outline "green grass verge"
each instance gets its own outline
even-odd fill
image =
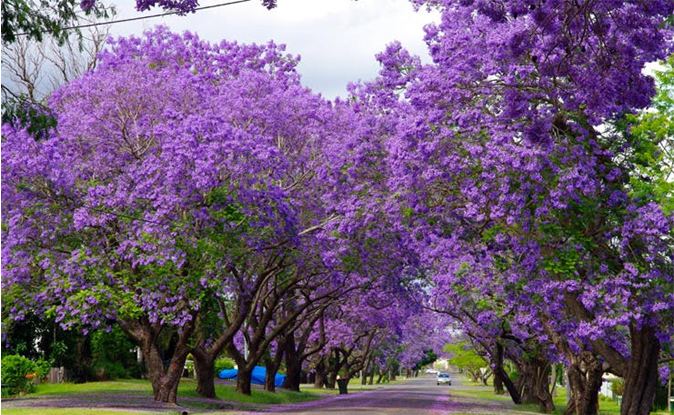
[[[196,381],[189,379],[182,379],[178,389],[178,402],[187,410],[203,409],[216,410],[223,404],[230,403],[238,404],[244,407],[248,404],[281,405],[315,400],[320,399],[327,394],[339,394],[338,389],[321,389],[302,385],[302,392],[291,392],[279,388],[275,394],[254,387],[251,396],[247,396],[236,393],[234,385],[216,383],[215,387],[217,396],[220,402],[202,399],[195,391],[196,387]],[[104,399],[109,399],[111,408],[126,400],[131,401],[136,397],[147,397],[152,396],[152,389],[150,383],[146,380],[129,380],[94,382],[79,384],[70,383],[54,384],[45,383],[37,385],[35,392],[27,396],[36,398],[50,396],[71,396],[78,395],[85,402],[88,397],[99,400],[98,395],[102,395]],[[123,409],[118,410],[112,409],[85,408],[87,403],[82,403],[83,408],[39,408],[39,414],[44,415],[168,415],[180,414],[180,411],[147,411]],[[403,382],[404,379],[377,385],[362,385],[359,379],[352,379],[348,387],[349,393],[356,393],[367,390],[377,389],[387,385]],[[2,415],[27,415],[36,413],[37,407],[21,407],[11,408],[7,407],[2,410]],[[221,409],[217,412],[208,412],[212,415],[225,415],[231,413]]]
[[[509,394],[501,395],[496,395],[493,391],[492,386],[487,386],[469,381],[467,378],[462,378],[462,382],[467,388],[451,389],[449,395],[466,397],[483,400],[487,400],[505,402],[511,401]],[[600,395],[599,408],[598,415],[620,415],[620,408],[615,401]],[[565,388],[556,388],[556,394],[553,398],[553,402],[555,407],[554,415],[562,415],[566,406],[566,392]],[[516,410],[535,412],[540,412],[538,405],[525,404],[510,408]]]
[[[240,394],[236,392],[235,386],[231,385],[216,384],[215,388],[217,397],[221,400],[229,402],[241,403],[279,405],[296,403],[320,399],[322,396],[306,392],[293,392],[278,388],[275,393],[253,388],[250,396]],[[180,384],[178,391],[178,397],[182,397],[201,398],[195,391],[196,387],[196,382],[192,380],[187,380],[183,379]],[[149,392],[151,393],[151,387]]]
[[[37,391],[28,396],[67,395],[105,394],[123,396],[152,396],[152,389],[150,383],[145,380],[119,380],[121,381],[94,382],[79,384],[66,383],[58,384],[43,384],[37,385]],[[235,392],[235,385],[215,384],[216,396],[223,401],[247,404],[267,404],[274,405],[294,403],[320,399],[320,396],[306,392],[293,392],[279,389],[274,393],[254,388],[250,397]],[[178,389],[178,399],[183,398],[202,398],[195,392],[196,382],[189,379],[182,379]]]
[[[79,384],[68,383],[56,384],[38,384],[35,393],[28,394],[26,398],[36,398],[48,396],[76,396],[74,405],[78,405],[78,398],[82,399],[82,408],[16,407],[12,408],[8,407],[2,408],[2,415],[26,415],[38,412],[43,415],[153,415],[157,414],[166,415],[180,414],[180,411],[150,411],[122,409],[86,408],[87,399],[95,399],[99,405],[101,400],[109,402],[109,408],[122,407],[140,397],[152,397],[152,389],[148,380],[121,380],[120,381],[94,382]],[[223,384],[219,383],[215,385],[217,401],[204,399],[195,392],[197,382],[187,379],[182,379],[178,391],[178,403],[187,410],[205,409],[212,410],[221,410],[217,412],[208,412],[212,415],[223,415],[231,413],[220,408],[229,403],[240,405],[243,409],[249,404],[279,405],[303,402],[319,399],[323,396],[306,392],[292,392],[280,389],[273,393],[254,388],[250,396],[243,395],[236,393],[234,385]]]
[[[60,383],[56,384],[46,383],[37,384],[35,392],[28,395],[29,396],[62,395],[85,394],[95,394],[99,393],[121,395],[139,395],[144,396],[153,393],[149,381],[132,379],[130,380],[92,382],[78,384],[70,383]]]
[[[36,408],[7,408],[2,410],[2,415],[35,415],[37,412],[40,415],[180,415],[182,411],[154,412],[135,411],[125,410],[111,410],[87,408],[39,408],[36,413]],[[216,412],[208,412],[209,415],[230,415],[235,413],[233,412],[224,412],[218,411]]]
[[[86,408],[6,408],[2,408],[2,415],[35,415],[37,411],[41,415],[173,415],[172,413],[148,412],[138,412],[123,410],[110,410]],[[175,414],[179,414],[179,412],[174,412]]]

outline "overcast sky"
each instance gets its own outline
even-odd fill
[[[413,53],[427,60],[426,46],[423,41],[423,26],[437,18],[423,10],[416,12],[407,0],[279,0],[277,8],[270,11],[263,7],[260,0],[253,0],[245,3],[204,10],[185,16],[169,16],[112,25],[109,32],[114,36],[140,34],[145,30],[159,24],[165,24],[175,31],[181,32],[187,30],[198,33],[202,39],[217,42],[223,39],[234,40],[244,43],[265,43],[271,39],[280,44],[285,44],[289,53],[301,55],[300,71],[305,85],[329,98],[345,95],[347,82],[373,79],[377,74],[379,68],[374,55],[383,50],[388,43],[397,40]],[[141,13],[134,11],[135,0],[111,0],[118,10],[117,20],[133,17],[159,13],[159,9]],[[222,3],[228,0],[201,0],[200,7]]]

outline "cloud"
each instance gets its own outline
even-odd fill
[[[423,38],[423,26],[438,17],[424,11],[414,12],[412,5],[403,0],[280,0],[277,8],[270,11],[261,6],[261,1],[255,1],[200,11],[186,16],[171,16],[119,24],[111,26],[111,34],[115,36],[135,34],[140,35],[146,29],[158,24],[164,24],[179,32],[187,30],[198,33],[201,38],[214,42],[224,39],[238,41],[242,43],[265,43],[271,39],[278,43],[286,44],[288,52],[303,57],[299,67],[305,85],[329,98],[345,94],[345,88],[348,82],[373,79],[378,73],[378,65],[373,55],[383,50],[388,43],[398,40],[414,54],[426,57],[427,53]],[[159,10],[143,13],[134,12],[134,0],[120,0],[117,4],[120,19],[155,13]],[[220,3],[212,0],[200,4],[204,6]]]

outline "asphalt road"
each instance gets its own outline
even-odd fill
[[[457,402],[449,401],[449,389],[461,385],[461,380],[453,376],[452,381],[452,386],[444,385],[437,385],[435,375],[425,375],[402,383],[391,385],[381,389],[337,396],[333,398],[293,405],[285,408],[273,408],[270,412],[300,415],[328,414],[335,415],[365,414],[372,415],[439,415],[457,411]]]

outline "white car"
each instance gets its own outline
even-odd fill
[[[451,378],[449,374],[447,373],[438,373],[437,376],[437,385],[444,384],[451,385]]]
[[[437,374],[438,372],[437,370],[430,368],[428,369],[426,369],[425,372],[427,374]]]

